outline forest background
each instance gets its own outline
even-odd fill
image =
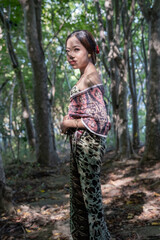
[[[84,0],[80,1],[58,0],[46,0],[42,1],[36,0],[0,0],[0,7],[0,180],[4,185],[6,181],[4,167],[11,163],[37,162],[41,166],[56,166],[61,162],[60,154],[66,151],[67,146],[65,136],[60,134],[60,122],[67,113],[69,100],[69,93],[71,88],[76,82],[79,77],[79,71],[73,71],[66,60],[65,41],[68,34],[77,29],[85,29],[92,32],[100,49],[96,65],[101,75],[105,90],[105,97],[108,107],[108,113],[111,119],[112,127],[106,141],[107,150],[115,150],[115,159],[127,160],[132,157],[139,158],[138,149],[144,145],[144,153],[139,162],[143,162],[160,159],[160,41],[160,5],[158,0],[137,1],[133,0]]]
[[[2,1],[0,11],[1,26],[0,31],[0,55],[1,61],[0,84],[0,134],[1,154],[4,161],[8,159],[15,161],[29,159],[29,154],[35,152],[35,158],[41,165],[54,165],[58,160],[57,152],[65,137],[60,135],[60,123],[67,112],[67,108],[69,101],[69,91],[79,77],[79,72],[73,71],[66,61],[65,46],[66,36],[75,29],[85,29],[91,31],[95,37],[100,49],[97,62],[97,67],[101,75],[105,89],[105,96],[108,106],[108,113],[111,117],[112,127],[107,139],[106,147],[115,149],[118,157],[129,158],[140,145],[145,145],[144,159],[158,159],[160,155],[159,141],[160,137],[160,97],[159,54],[160,48],[159,5],[158,1],[117,1],[59,1],[18,1]]]

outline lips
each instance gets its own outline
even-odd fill
[[[70,61],[69,63],[72,65],[73,65],[77,62],[75,61]]]

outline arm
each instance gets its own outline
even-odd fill
[[[66,134],[66,131],[70,128],[81,129],[85,129],[85,127],[81,121],[81,119],[65,119],[64,117],[64,119],[60,126],[61,128],[62,133]]]

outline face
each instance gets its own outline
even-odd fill
[[[88,52],[84,46],[81,43],[74,35],[73,37],[69,38],[66,44],[66,47],[67,59],[71,66],[75,69],[81,69],[79,70],[83,71],[89,62],[90,60],[88,56]]]

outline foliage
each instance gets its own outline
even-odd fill
[[[55,134],[57,140],[63,139],[59,134],[59,124],[63,116],[67,113],[67,109],[69,100],[69,90],[75,83],[79,76],[79,72],[73,71],[66,61],[65,50],[65,40],[67,35],[75,29],[86,29],[92,32],[99,45],[99,34],[100,36],[95,7],[92,0],[85,1],[57,0],[46,0],[42,2],[42,26],[43,46],[48,72],[48,80],[49,98],[52,105],[52,115],[54,120]],[[28,149],[24,124],[22,117],[21,101],[18,84],[9,56],[6,44],[6,30],[2,23],[0,23],[0,58],[1,62],[0,83],[0,87],[6,80],[7,83],[0,93],[0,103],[1,107],[0,112],[1,117],[0,122],[0,135],[1,133],[0,144],[4,151],[4,155],[9,156],[8,159],[13,158],[13,151],[16,158],[20,155],[20,158],[24,158],[25,154]],[[23,16],[23,11],[19,1],[8,1],[4,0],[0,5],[10,22],[12,42],[18,58],[23,75],[33,122],[34,122],[33,84],[32,78],[33,78],[30,60],[28,54],[25,42]],[[132,28],[132,32],[134,48],[134,55],[136,74],[139,116],[141,141],[144,142],[145,138],[146,90],[146,75],[144,69],[144,53],[142,45],[142,25],[144,30],[143,34],[146,52],[148,49],[148,27],[144,21],[138,5],[136,3],[136,13]],[[110,87],[111,81],[101,62],[102,56],[102,50],[98,57],[97,65],[102,75],[105,88],[105,98],[107,102],[110,115],[112,116],[112,105],[110,93]],[[132,129],[132,121],[131,110],[132,104],[129,89],[128,92],[128,105],[129,125],[130,133]],[[107,145],[111,147],[115,142],[113,128],[107,139]],[[105,30],[106,28],[104,0],[100,0],[100,4]],[[121,34],[120,42],[120,46],[123,47],[123,39]],[[5,147],[2,137],[6,137],[7,144]],[[17,145],[20,144],[19,148],[23,152],[18,154]],[[12,126],[8,123],[12,113]],[[128,10],[130,10],[131,1],[128,1]],[[13,104],[11,107],[11,99],[13,96]],[[122,23],[121,30],[122,32]]]

